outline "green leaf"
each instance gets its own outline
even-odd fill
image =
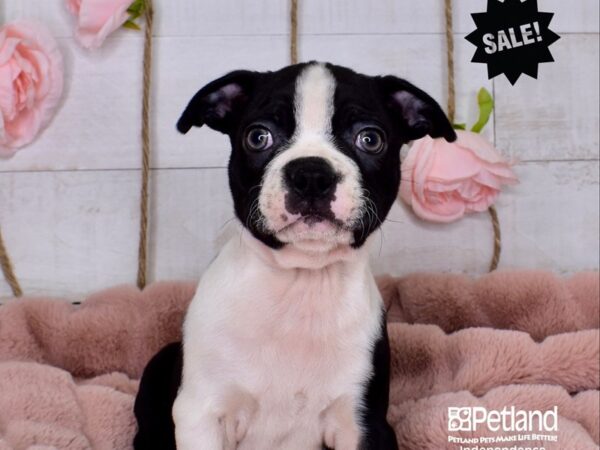
[[[130,20],[127,20],[123,25],[124,28],[132,29],[133,30],[140,31],[141,29],[137,24]]]
[[[145,6],[145,0],[136,0],[128,7],[127,11],[130,15],[127,21],[123,25],[124,28],[126,28],[138,31],[141,30],[140,26],[135,23],[135,20],[139,18],[142,14],[144,10]]]
[[[493,98],[489,92],[485,88],[481,88],[478,93],[479,116],[478,120],[471,129],[471,131],[478,133],[482,130],[489,120],[491,114],[494,107],[494,102]]]
[[[135,15],[138,17],[140,16],[143,10],[144,6],[144,0],[135,0],[129,7],[127,10],[130,14]]]
[[[461,130],[466,130],[466,123],[454,123],[452,126],[454,129]]]
[[[131,13],[128,19],[130,21],[134,21],[141,16],[141,13]]]

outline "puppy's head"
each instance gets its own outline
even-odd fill
[[[229,166],[229,181],[237,217],[257,239],[275,249],[288,245],[307,251],[327,251],[340,246],[360,247],[371,233],[381,225],[396,197],[400,180],[399,152],[402,144],[427,135],[453,140],[457,137],[441,108],[429,95],[404,80],[391,76],[366,76],[338,66],[311,62],[287,67],[276,72],[235,71],[206,85],[191,100],[177,124],[179,131],[186,133],[193,126],[206,125],[229,136],[232,148]]]

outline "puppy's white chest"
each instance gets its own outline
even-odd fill
[[[380,324],[380,298],[369,282],[370,273],[363,266],[349,272],[347,267],[317,270],[273,272],[266,270],[254,261],[241,266],[229,261],[227,271],[218,258],[201,283],[187,316],[184,331],[184,374],[181,395],[196,395],[199,401],[211,406],[224,423],[238,424],[228,438],[231,448],[244,449],[274,448],[281,449],[321,449],[327,433],[332,434],[332,430],[344,428],[346,436],[358,435],[360,425],[357,416],[367,383],[372,371],[372,349]]]
[[[237,448],[244,449],[269,448],[290,449],[321,448],[329,408],[339,399],[345,398],[350,410],[349,427],[359,428],[353,413],[357,409],[369,371],[368,358],[363,357],[369,354],[368,341],[341,335],[327,340],[313,339],[308,335],[303,336],[299,333],[265,343],[251,355],[250,364],[243,364],[237,374],[237,383],[250,393],[258,407],[249,425],[247,433]]]

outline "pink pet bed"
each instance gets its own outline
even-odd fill
[[[379,285],[389,310],[392,369],[390,418],[402,449],[419,450],[459,449],[459,445],[448,443],[449,435],[465,438],[503,435],[483,428],[475,432],[448,432],[448,408],[452,406],[484,406],[492,410],[512,406],[525,410],[558,408],[558,442],[528,441],[520,445],[550,449],[598,449],[600,389],[599,277],[597,272],[580,274],[564,279],[545,272],[498,272],[474,280],[464,276],[421,274],[400,278],[380,277]],[[31,298],[12,301],[0,308],[0,449],[131,449],[136,426],[132,411],[138,380],[148,359],[165,344],[178,340],[184,312],[194,292],[194,283],[165,282],[153,284],[141,292],[132,286],[117,287],[92,295],[80,306],[57,300]]]

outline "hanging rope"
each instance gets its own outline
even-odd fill
[[[495,270],[498,266],[500,258],[501,250],[501,234],[499,220],[496,208],[492,204],[488,209],[491,219],[493,227],[494,239],[493,255],[490,263],[489,270],[491,272]]]
[[[446,37],[447,49],[447,83],[448,87],[447,104],[447,114],[451,123],[454,123],[455,119],[455,107],[456,103],[455,98],[454,60],[454,50],[453,27],[452,0],[445,0]]]
[[[445,15],[446,31],[447,53],[447,82],[448,86],[447,113],[451,123],[454,123],[455,117],[456,97],[455,90],[454,67],[454,49],[453,28],[452,5],[452,0],[445,0]],[[501,253],[501,237],[499,220],[497,212],[493,204],[488,210],[491,218],[494,236],[493,253],[489,268],[490,272],[495,270],[498,266]]]
[[[141,131],[142,143],[142,161],[141,178],[142,176],[140,199],[140,218],[137,283],[138,288],[142,289],[146,286],[147,263],[148,208],[149,196],[148,192],[150,169],[150,121],[149,117],[150,109],[152,58],[153,6],[152,0],[145,0],[144,11],[145,26],[143,60],[143,85],[142,108],[142,127]]]
[[[298,0],[291,0],[290,11],[290,56],[291,64],[296,64],[298,61]]]
[[[0,264],[3,274],[15,297],[19,297],[22,296],[22,290],[18,281],[15,275],[12,264],[4,243],[1,231],[0,229]]]

